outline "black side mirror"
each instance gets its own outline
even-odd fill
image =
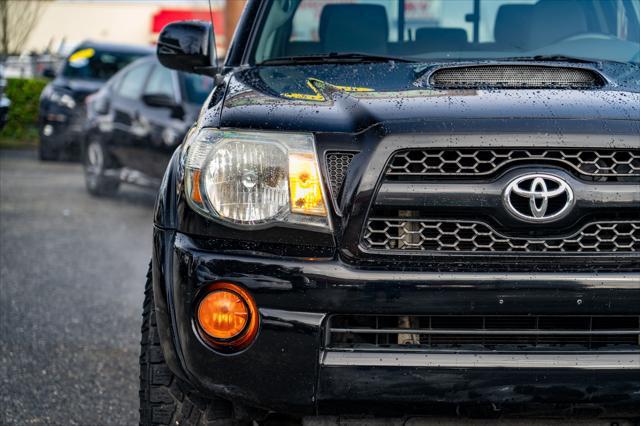
[[[172,113],[172,117],[177,118],[181,118],[184,114],[184,110],[181,105],[177,104],[175,100],[171,97],[165,94],[143,94],[142,97],[142,101],[147,105],[152,107],[165,108],[170,109]]]
[[[184,21],[168,24],[160,33],[157,46],[157,55],[160,63],[170,69],[192,73],[214,76],[218,71],[217,58],[213,28],[210,23],[203,21]]]
[[[144,94],[142,97],[143,102],[148,106],[157,107],[174,108],[177,104],[173,98],[165,94]]]
[[[45,68],[42,73],[43,77],[44,77],[48,79],[54,79],[56,76],[56,74],[53,68]]]

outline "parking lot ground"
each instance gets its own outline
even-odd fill
[[[138,349],[143,288],[151,250],[153,193],[124,186],[117,197],[103,199],[91,197],[85,190],[81,166],[73,163],[41,163],[32,151],[0,151],[0,424],[119,425],[137,424]]]

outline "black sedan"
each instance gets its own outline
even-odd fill
[[[160,65],[155,58],[149,57],[136,61],[118,73],[99,91],[87,99],[87,116],[84,149],[84,165],[87,189],[93,195],[113,195],[118,189],[122,181],[151,187],[158,186],[172,153],[182,141],[187,131],[196,120],[201,106],[211,91],[213,83],[212,78],[169,70]]]
[[[95,92],[112,76],[134,60],[153,52],[148,48],[137,46],[84,42],[75,49],[65,61],[60,72],[51,83],[46,86],[41,95],[39,113],[39,130],[40,136],[39,155],[40,159],[49,161],[56,160],[64,156],[75,156],[79,155],[85,116],[84,101],[88,95]]]

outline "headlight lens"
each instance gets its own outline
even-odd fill
[[[75,100],[70,95],[65,93],[61,93],[54,91],[49,99],[53,102],[66,107],[66,108],[71,109],[75,108],[76,104]]]
[[[279,145],[247,141],[242,143],[232,140],[223,140],[214,145],[210,154],[209,165],[205,168],[204,187],[206,196],[214,210],[223,217],[244,223],[256,223],[275,218],[285,210],[288,204],[287,189],[285,178],[287,163],[286,151]]]
[[[185,148],[185,175],[187,199],[195,210],[208,218],[219,219],[238,224],[251,225],[285,222],[329,228],[324,192],[315,152],[313,135],[307,134],[239,131],[204,129],[188,139]]]

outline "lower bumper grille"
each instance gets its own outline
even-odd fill
[[[585,226],[577,232],[569,236],[548,238],[523,238],[509,237],[501,234],[482,222],[409,219],[370,218],[363,236],[363,242],[366,248],[371,250],[394,251],[478,252],[545,252],[576,253],[640,252],[640,222],[595,222]]]
[[[546,315],[482,316],[411,316],[386,315],[335,315],[329,318],[327,329],[327,349],[367,350],[402,349],[424,350],[489,351],[593,351],[620,350],[640,351],[640,315],[624,316],[550,316]]]

